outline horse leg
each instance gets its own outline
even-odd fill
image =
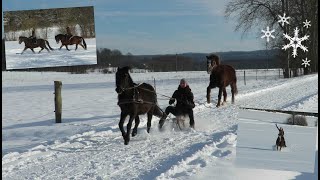
[[[125,146],[126,144],[127,146],[130,140],[130,133],[132,125],[133,119],[137,116],[134,112],[134,114],[131,114],[129,120],[128,124],[127,125],[127,131],[126,135],[124,139],[125,143],[124,141]]]
[[[71,50],[69,50],[67,45],[65,45],[67,50],[69,51]]]
[[[85,49],[85,47],[81,44],[79,44],[79,45]]]
[[[224,88],[220,87],[219,88],[218,98],[218,102],[216,106],[217,107],[221,106],[220,105],[222,93],[222,89]]]
[[[48,48],[45,46],[43,47],[49,52],[50,52]]]
[[[224,97],[222,105],[224,105],[226,103],[227,95],[226,88],[223,88],[223,97]]]
[[[59,49],[60,51],[61,49],[64,45],[62,44]]]
[[[76,44],[76,46],[75,50],[77,50],[78,46],[78,44]]]
[[[161,110],[159,106],[156,105],[154,108],[153,112],[153,116],[154,115],[160,118],[159,123],[159,124],[160,129],[163,125],[167,117],[167,114]]]
[[[123,127],[124,122],[127,115],[125,113],[121,112],[119,124],[118,123],[119,127],[119,128],[122,134],[123,138],[127,135],[126,134]]]
[[[26,49],[28,49],[26,46],[23,51],[20,53],[23,54]]]
[[[153,115],[152,111],[149,111],[147,114],[147,120],[148,118],[147,123],[147,131],[149,134],[151,126],[152,115]]]
[[[210,103],[210,99],[211,99],[210,95],[212,87],[209,85],[207,88],[207,96],[206,94],[207,99],[207,103]]]
[[[37,53],[39,53],[45,48],[42,47],[40,51]]]
[[[29,48],[31,49],[33,53],[35,53],[33,49],[34,48]]]
[[[233,82],[231,85],[232,101],[232,104],[234,104],[235,88],[235,84]]]
[[[132,132],[132,137],[134,137],[137,133],[137,129],[140,122],[140,120],[138,114],[135,118],[135,126]]]

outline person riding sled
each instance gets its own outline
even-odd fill
[[[195,124],[194,120],[193,109],[195,107],[194,100],[194,96],[188,84],[185,79],[181,79],[177,90],[173,93],[172,98],[170,98],[169,103],[170,105],[174,103],[176,99],[177,102],[175,107],[171,106],[168,106],[165,110],[166,115],[170,114],[171,112],[174,116],[187,115],[188,115],[190,120],[190,124],[189,122],[191,128],[194,128],[194,124]],[[160,128],[162,128],[163,125],[165,120],[160,120],[159,123]]]
[[[37,40],[35,34],[35,30],[33,27],[32,32],[32,34],[29,38],[31,39],[33,44],[36,44],[37,42]]]

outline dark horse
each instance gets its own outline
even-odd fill
[[[276,141],[277,150],[279,149],[281,152],[282,147],[287,147],[286,144],[284,136],[284,131],[282,127],[279,128],[276,123],[276,126],[279,132],[278,135],[278,137]]]
[[[36,43],[33,42],[32,38],[25,37],[23,36],[19,36],[19,43],[20,45],[23,41],[25,43],[25,47],[23,51],[21,53],[22,55],[24,51],[29,48],[31,49],[33,53],[35,53],[33,49],[39,47],[42,49],[37,53],[39,53],[44,49],[45,49],[49,52],[50,52],[49,49],[47,47],[48,46],[50,49],[51,50],[52,50],[54,49],[50,47],[52,46],[50,46],[48,41],[43,39],[36,39]],[[46,46],[46,43],[48,45]]]
[[[135,124],[134,128],[132,132],[132,136],[135,136],[137,133],[137,129],[140,122],[139,115],[147,114],[148,121],[147,122],[147,130],[148,134],[150,131],[152,116],[154,115],[162,119],[166,119],[166,115],[159,107],[157,101],[157,97],[154,88],[149,84],[145,83],[139,84],[135,84],[132,79],[129,73],[130,68],[128,66],[120,68],[118,67],[116,74],[116,89],[115,89],[118,94],[118,104],[121,110],[121,114],[119,123],[119,127],[123,137],[125,146],[129,143],[130,139],[130,133],[132,125],[133,120],[135,119]],[[129,121],[127,125],[127,132],[124,131],[123,125],[125,120],[128,115],[130,116]]]
[[[77,36],[72,36],[69,38],[64,34],[59,34],[55,36],[55,39],[57,43],[58,44],[60,40],[62,44],[59,49],[60,50],[64,45],[69,52],[70,50],[68,49],[68,45],[72,45],[76,44],[76,46],[75,50],[77,50],[79,44],[81,46],[86,50],[87,48],[87,46],[85,41],[83,37]],[[83,45],[82,43],[83,41]]]
[[[216,107],[219,107],[220,105],[221,100],[222,92],[224,97],[223,104],[226,102],[227,96],[226,88],[229,84],[231,87],[232,99],[232,103],[234,103],[234,96],[238,93],[237,88],[237,84],[236,86],[237,80],[235,70],[232,66],[228,65],[221,65],[220,62],[218,55],[212,54],[208,56],[206,56],[207,60],[207,71],[209,75],[210,73],[210,83],[208,87],[207,88],[207,103],[210,103],[210,97],[211,89],[217,87],[219,88],[218,101]]]

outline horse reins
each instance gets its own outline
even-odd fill
[[[139,85],[127,88],[121,88],[121,92],[117,94],[121,94],[125,91],[132,89],[134,89],[134,93],[133,97],[135,97],[135,91],[136,93],[135,89],[138,88],[146,91],[151,92],[157,95],[160,95],[166,97],[170,99],[172,99],[172,97],[168,96],[163,94],[157,93],[153,90],[153,91],[151,90],[139,87],[142,84],[137,84]],[[118,101],[118,105],[125,104],[133,103],[144,104],[142,103],[157,105],[156,103],[145,101],[140,101],[133,99],[134,100],[128,99],[130,100],[119,102]],[[159,109],[161,109],[160,107]]]

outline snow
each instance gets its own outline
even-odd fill
[[[304,36],[300,38],[298,37],[299,33],[299,31],[297,27],[296,27],[294,31],[294,37],[291,37],[287,34],[283,34],[285,38],[286,39],[290,41],[289,44],[284,45],[282,48],[282,49],[286,50],[291,47],[293,48],[293,50],[292,54],[294,58],[297,56],[297,49],[300,48],[305,52],[308,51],[306,46],[302,45],[301,43],[306,40],[308,40],[309,36],[310,35],[304,35]]]
[[[67,51],[65,45],[59,50],[61,43],[60,41],[58,45],[55,40],[54,36],[59,33],[58,28],[54,27],[52,28],[48,28],[48,39],[49,45],[55,50],[48,52],[45,48],[39,54],[40,48],[39,47],[34,49],[35,53],[28,49],[21,54],[25,46],[23,41],[20,45],[18,41],[5,41],[6,69],[18,69],[29,68],[44,67],[67,66],[80,65],[93,64],[97,64],[96,49],[96,38],[84,38],[87,45],[87,50],[85,50],[79,45],[77,50],[75,51],[76,45],[69,45],[68,47],[71,51]],[[29,33],[22,31],[18,31],[20,32],[15,32],[15,36],[19,36],[22,35],[28,37],[31,35],[25,35]],[[37,29],[36,34],[41,34],[39,29]],[[37,35],[37,38],[44,38],[42,37]],[[6,35],[10,34],[10,31]]]
[[[236,161],[237,166],[244,167],[266,169],[285,170],[314,173],[314,169],[317,129],[317,127],[314,127],[314,123],[312,123],[313,127],[307,127],[279,124],[281,121],[277,122],[278,126],[283,128],[285,133],[284,137],[285,137],[287,147],[281,149],[281,151],[276,151],[275,143],[278,136],[278,131],[274,123],[248,120],[246,119],[242,119],[239,113],[238,129],[237,134],[238,138],[236,150],[237,154]],[[264,113],[258,113],[262,116],[267,117],[269,113],[262,112]]]
[[[267,42],[269,42],[269,38],[271,37],[274,38],[276,37],[271,34],[276,31],[274,29],[270,31],[268,26],[267,25],[267,30],[265,31],[266,30],[261,30],[264,34],[265,35],[261,36],[261,38],[265,38],[266,37],[267,38]]]
[[[290,20],[290,17],[286,17],[286,16],[285,12],[283,16],[279,15],[278,15],[280,19],[278,22],[281,23],[281,24],[283,27],[285,23],[290,24],[288,21],[289,18]]]
[[[318,112],[316,105],[318,101],[318,74],[288,79],[267,78],[263,79],[248,78],[245,86],[242,78],[238,78],[238,86],[239,94],[235,97],[236,105],[230,104],[231,90],[227,87],[228,99],[228,104],[219,108],[214,107],[217,100],[217,89],[213,89],[211,95],[214,104],[207,104],[205,95],[209,77],[206,72],[200,72],[130,73],[135,83],[144,82],[152,84],[155,78],[159,104],[163,110],[168,104],[168,99],[162,95],[171,96],[178,85],[181,78],[185,78],[189,84],[195,97],[196,106],[194,110],[195,122],[195,131],[187,127],[181,131],[174,127],[173,123],[169,120],[165,123],[162,130],[158,129],[158,117],[153,117],[150,135],[146,131],[146,116],[141,116],[141,120],[136,137],[131,138],[129,145],[125,146],[118,126],[120,110],[117,104],[117,95],[115,91],[114,74],[76,74],[45,72],[3,72],[2,83],[3,106],[2,121],[2,179],[129,179],[242,179],[289,179],[310,180],[317,178],[317,160],[315,164],[315,173],[308,172],[247,168],[236,167],[237,149],[237,133],[239,117],[239,107],[249,107],[294,110],[313,112]],[[54,118],[54,88],[52,83],[56,80],[62,80],[62,95],[63,101],[62,123],[56,124]]]

